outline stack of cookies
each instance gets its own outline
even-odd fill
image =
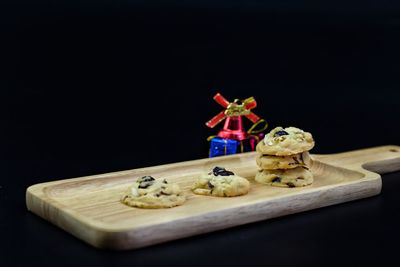
[[[256,149],[259,154],[256,160],[260,169],[256,175],[255,180],[259,183],[282,187],[300,187],[312,184],[313,180],[313,176],[310,170],[311,159],[310,159],[308,151],[312,149],[315,143],[311,134],[295,127],[281,128],[283,127],[277,127],[265,136],[264,140],[258,143]]]

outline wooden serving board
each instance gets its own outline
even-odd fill
[[[381,176],[374,172],[383,173],[400,170],[400,146],[384,146],[330,155],[312,155],[314,162],[311,169],[316,179],[311,186],[300,188],[279,188],[255,183],[254,178],[257,168],[255,161],[256,153],[253,152],[221,157],[204,159],[78,178],[43,183],[30,186],[26,193],[26,203],[29,210],[95,247],[121,250],[132,249],[253,222],[372,196],[381,193]],[[159,209],[151,210],[128,207],[119,202],[121,195],[139,176],[151,175],[157,178],[165,178],[172,182],[177,182],[184,190],[188,199],[184,205],[168,209]],[[189,190],[199,173],[207,172],[216,165],[225,167],[246,178],[251,182],[251,189],[247,195],[233,198],[223,198],[195,195]]]

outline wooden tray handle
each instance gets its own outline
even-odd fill
[[[394,172],[400,171],[400,156],[396,158],[383,160],[365,163],[362,167],[367,170],[381,174],[389,173]]]
[[[345,167],[346,166],[359,166],[367,170],[381,174],[393,172],[400,171],[400,146],[393,145],[383,146],[364,149],[330,155],[329,156],[321,155],[315,155],[315,158],[325,163],[325,158],[327,159],[326,163],[330,163],[336,165]]]

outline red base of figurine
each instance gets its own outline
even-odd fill
[[[218,134],[219,137],[226,139],[232,139],[236,140],[241,141],[248,138],[248,134],[244,130],[241,116],[230,116],[232,117],[227,117],[223,128]]]

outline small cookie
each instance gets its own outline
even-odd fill
[[[301,153],[289,156],[279,156],[261,155],[257,156],[256,161],[257,165],[262,169],[268,170],[283,169],[292,169],[297,167],[306,166],[310,165],[310,159],[309,154],[308,152],[305,152]]]
[[[258,182],[264,184],[281,187],[300,187],[312,184],[313,182],[313,175],[307,168],[303,167],[297,167],[297,168],[285,170],[261,170],[256,174],[255,179]]]
[[[266,155],[285,156],[296,154],[311,150],[314,146],[314,141],[312,135],[308,132],[304,132],[303,130],[293,127],[284,128],[280,127],[275,127],[272,131],[265,135],[264,140],[257,144],[256,149],[259,153]]]
[[[248,193],[250,186],[250,182],[246,179],[236,175],[232,172],[220,167],[215,167],[212,172],[200,176],[192,187],[192,190],[195,194],[206,195],[221,197],[231,197],[243,195]]]
[[[163,181],[157,180],[150,176],[145,176],[138,179],[129,189],[127,193],[122,196],[121,202],[129,206],[141,208],[153,209],[160,208],[169,208],[180,205],[184,203],[186,199],[181,190],[178,184],[170,184],[164,179]]]

